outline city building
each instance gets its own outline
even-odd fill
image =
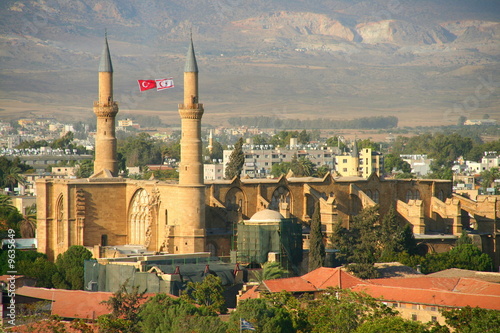
[[[316,167],[327,166],[330,170],[334,170],[334,158],[339,149],[325,146],[305,145],[299,145],[292,140],[290,145],[282,148],[271,145],[243,145],[243,150],[245,158],[241,177],[260,178],[270,178],[273,165],[280,163],[286,162],[290,163],[294,157],[299,158],[303,157],[309,159]],[[223,164],[225,173],[225,167],[229,162],[231,153],[234,151],[229,149],[223,151]]]
[[[155,180],[135,180],[117,176],[115,122],[118,106],[113,97],[113,72],[107,39],[99,68],[99,99],[93,104],[97,119],[96,148],[94,175],[85,179],[37,179],[37,198],[38,220],[37,229],[38,249],[53,260],[72,245],[81,245],[90,249],[96,258],[104,256],[110,248],[127,245],[140,246],[144,251],[174,254],[182,254],[206,251],[218,256],[229,256],[234,248],[235,225],[242,220],[248,220],[257,213],[266,209],[282,212],[282,216],[294,218],[297,223],[309,223],[315,206],[319,202],[322,225],[328,237],[340,221],[346,228],[363,208],[378,205],[380,214],[384,215],[392,207],[396,208],[399,216],[413,227],[413,232],[421,237],[420,244],[423,249],[443,251],[450,249],[464,228],[474,227],[476,244],[495,258],[496,267],[500,264],[499,220],[500,202],[497,197],[478,197],[476,201],[453,194],[451,181],[426,179],[410,180],[382,179],[377,175],[382,167],[382,157],[368,148],[350,156],[361,170],[353,168],[360,176],[339,176],[330,173],[321,178],[285,176],[275,179],[242,177],[229,180],[205,180],[202,154],[201,121],[205,107],[199,102],[198,85],[198,69],[192,41],[189,46],[184,71],[184,100],[179,106],[181,121],[181,154],[178,183]],[[317,165],[329,161],[334,162],[334,150],[312,149],[303,151],[304,158],[316,153],[317,160],[311,160]],[[280,149],[273,157],[275,147],[254,148],[252,155],[268,154],[268,164],[283,162],[279,154],[293,154]]]
[[[330,268],[322,267],[298,277],[269,280],[264,280],[260,285],[252,287],[239,297],[239,301],[252,298],[259,298],[262,293],[275,293],[286,291],[298,296],[304,294],[310,294],[315,297],[331,288],[349,289],[356,292],[365,293],[399,312],[403,318],[416,321],[420,321],[424,323],[435,322],[445,325],[445,319],[439,310],[459,309],[468,306],[494,310],[500,310],[500,284],[473,278],[451,277],[436,277],[415,275],[410,277],[398,278],[388,278],[365,280],[359,279],[345,271],[344,268]]]

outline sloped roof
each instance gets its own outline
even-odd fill
[[[466,270],[464,269],[452,268],[430,274],[426,275],[432,277],[463,277],[479,279],[485,281],[491,282],[500,283],[500,272],[485,272]]]
[[[313,292],[317,290],[315,286],[309,282],[299,277],[299,278],[294,277],[292,278],[283,278],[279,279],[267,280],[263,281],[264,286],[268,289],[269,292],[279,292],[283,291],[294,292]]]
[[[448,307],[463,307],[467,306],[484,308],[487,309],[500,310],[500,296],[490,295],[486,295],[468,294],[456,292],[440,290],[409,288],[398,287],[368,284],[360,284],[350,289],[356,292],[364,292],[377,299],[382,300],[410,303],[432,305]]]
[[[500,284],[493,283],[472,278],[444,278],[424,276],[420,277],[395,278],[377,279],[368,280],[370,283],[379,285],[417,289],[441,290],[453,292],[486,295],[493,295],[500,296]]]
[[[340,268],[332,268],[322,267],[305,274],[301,278],[309,282],[315,286],[318,290],[325,289],[329,287],[350,288],[360,283],[365,284],[367,282],[352,275],[346,272]]]
[[[111,292],[90,292],[78,290],[73,290],[53,289],[30,287],[25,286],[20,288],[16,291],[16,294],[53,301],[51,314],[66,318],[96,319],[99,315],[107,314],[111,312],[105,304],[101,304],[101,302],[106,301],[114,294]]]
[[[113,69],[108,44],[107,37],[105,37],[104,45],[103,50],[101,56],[98,72],[108,72],[112,73]]]

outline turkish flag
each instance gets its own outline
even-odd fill
[[[173,88],[174,87],[174,83],[172,78],[167,78],[169,79],[158,79],[156,80],[157,90],[158,91],[166,89]]]
[[[141,92],[144,91],[151,89],[156,88],[156,84],[155,80],[138,80],[139,87]]]

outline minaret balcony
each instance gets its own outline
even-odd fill
[[[201,103],[192,103],[187,105],[183,104],[178,104],[178,108],[181,109],[186,109],[199,110],[203,110],[203,104]]]
[[[94,101],[93,105],[94,113],[95,113],[97,117],[115,117],[118,112],[118,103],[113,101],[109,102],[106,102],[102,103],[98,101]]]

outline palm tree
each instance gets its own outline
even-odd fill
[[[23,214],[23,219],[20,221],[19,226],[22,239],[23,238],[34,238],[36,233],[37,215],[36,204],[33,204],[26,209],[25,214]]]
[[[19,183],[23,184],[25,183],[25,179],[21,174],[22,170],[18,167],[13,167],[9,168],[7,173],[4,178],[4,186],[8,187],[12,189]]]
[[[9,212],[16,209],[16,207],[12,205],[12,201],[10,197],[10,196],[4,194],[0,194],[0,211],[3,212]]]
[[[265,280],[268,280],[281,278],[288,274],[288,271],[283,269],[280,264],[281,263],[275,262],[267,262],[262,265],[262,271],[259,272],[255,271],[254,274],[255,277],[258,282],[261,282]]]

